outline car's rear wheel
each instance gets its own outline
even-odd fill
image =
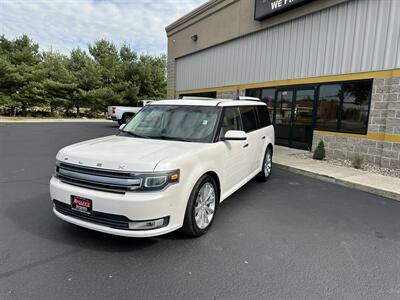
[[[270,178],[272,170],[272,151],[270,147],[266,147],[268,148],[266,149],[263,161],[262,169],[258,175],[257,174],[257,179],[261,181],[268,181],[269,177]]]
[[[199,180],[194,187],[190,196],[186,210],[183,231],[189,235],[195,237],[202,235],[210,228],[213,222],[219,199],[219,195],[215,181],[210,175],[204,175]]]

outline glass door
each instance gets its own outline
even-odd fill
[[[278,90],[277,92],[275,110],[275,138],[276,144],[284,146],[290,146],[291,125],[292,115],[292,108],[294,91],[291,89],[286,89],[284,90]]]
[[[291,146],[297,148],[305,149],[309,149],[311,145],[312,141],[313,128],[312,127],[313,114],[313,110],[315,91],[314,89],[306,88],[302,89],[298,88],[300,89],[296,89],[295,94],[293,105],[293,110],[291,128]]]
[[[312,141],[313,127],[313,110],[315,94],[315,88],[292,88],[290,89],[279,89],[276,94],[275,115],[275,136],[276,144],[286,146],[302,149],[310,149]]]

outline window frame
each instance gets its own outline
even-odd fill
[[[269,113],[269,110],[267,105],[265,105],[266,110],[268,114],[268,116],[269,124],[266,126],[261,126],[260,115],[259,109],[255,109],[258,121],[258,129],[266,128],[272,125],[272,122],[271,117]],[[264,107],[264,105],[256,105],[253,107]]]
[[[313,131],[322,131],[343,133],[347,133],[359,135],[366,135],[368,132],[369,122],[367,122],[364,132],[356,132],[349,130],[342,130],[341,127],[343,105],[344,99],[343,86],[346,84],[362,83],[366,83],[370,84],[369,96],[367,100],[368,106],[367,119],[368,121],[370,116],[371,110],[371,104],[373,84],[373,78],[369,78],[367,79],[361,79],[338,81],[316,83],[314,84],[299,84],[280,86],[265,87],[246,89],[246,96],[248,93],[258,94],[261,98],[262,90],[265,89],[275,89],[275,95],[274,100],[273,112],[270,116],[271,121],[271,125],[275,126],[276,118],[276,109],[277,93],[279,89],[291,89],[296,90],[300,88],[309,88],[313,87],[316,92],[314,101],[313,112]],[[320,87],[324,85],[328,85],[330,84],[337,84],[341,86],[341,91],[339,99],[339,113],[336,126],[336,129],[324,129],[317,126],[318,111],[318,107],[320,98]]]
[[[239,107],[240,106],[221,106],[220,118],[217,133],[216,135],[217,141],[221,141],[221,133],[223,126],[223,121],[225,116],[226,110],[226,109],[230,108],[234,108],[238,109],[239,113],[240,124],[243,132],[243,125],[241,113]]]
[[[257,110],[255,108],[256,105],[238,105],[242,122],[242,128],[245,133],[250,133],[255,131],[261,129],[257,113]],[[240,107],[252,107],[255,115],[256,124],[256,128],[252,130],[248,131],[246,131],[244,130],[244,126],[243,122],[242,113],[240,109]]]
[[[216,137],[215,141],[221,141],[221,132],[223,123],[223,119],[225,115],[225,112],[227,108],[234,108],[239,109],[240,115],[240,119],[242,130],[243,131],[247,134],[263,128],[267,128],[269,126],[273,125],[270,117],[270,125],[269,125],[265,127],[260,127],[260,124],[258,116],[258,110],[254,107],[259,106],[263,106],[261,105],[235,105],[233,106],[222,106],[218,128],[216,132]],[[240,107],[248,107],[246,106],[250,106],[254,108],[256,119],[257,125],[256,129],[249,131],[248,132],[244,131],[243,125],[242,114],[240,110]]]
[[[366,135],[368,132],[369,123],[369,119],[371,108],[371,104],[373,84],[373,79],[366,79],[364,80],[354,80],[346,81],[332,82],[322,83],[318,84],[318,91],[316,101],[315,110],[315,122],[313,130],[317,130],[330,132],[347,133],[359,135]],[[371,87],[369,91],[369,96],[367,100],[368,107],[367,118],[367,123],[364,132],[357,132],[346,130],[342,130],[342,117],[344,98],[344,90],[343,88],[345,84],[356,84],[358,83],[369,83]],[[320,94],[320,87],[324,85],[328,85],[330,84],[339,84],[341,87],[341,91],[339,97],[339,114],[338,116],[336,130],[319,128],[318,129],[316,121],[317,117]]]

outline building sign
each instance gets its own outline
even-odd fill
[[[264,19],[284,12],[305,4],[314,0],[255,0],[255,20],[259,21]]]

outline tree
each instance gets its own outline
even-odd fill
[[[324,159],[326,155],[324,143],[321,139],[318,144],[316,149],[315,150],[313,155],[313,159],[318,160],[322,160]]]
[[[139,95],[141,98],[158,99],[165,98],[166,94],[166,59],[165,55],[158,57],[153,57],[149,55],[141,55],[138,70],[138,76],[140,89],[139,90]]]
[[[4,113],[20,113],[24,115],[30,111],[49,110],[53,114],[62,110],[64,114],[70,114],[73,108],[79,116],[82,108],[88,109],[92,112],[104,112],[107,105],[135,105],[139,99],[157,99],[164,98],[166,94],[166,55],[157,56],[145,55],[139,55],[127,45],[123,44],[119,49],[112,42],[102,39],[89,46],[87,52],[79,48],[73,49],[69,55],[62,54],[52,50],[39,52],[39,45],[24,35],[13,40],[9,40],[0,35],[0,111]]]
[[[43,82],[44,92],[44,96],[52,114],[54,114],[54,111],[62,107],[68,110],[73,107],[77,107],[78,111],[81,104],[76,102],[74,98],[74,94],[78,89],[78,85],[70,69],[68,68],[69,64],[69,58],[65,55],[51,50],[43,53],[43,62],[40,67],[41,72],[46,75]]]
[[[3,97],[1,98],[11,100],[14,109],[19,107],[25,116],[28,107],[37,105],[40,99],[36,97],[39,85],[35,83],[39,75],[36,71],[36,68],[41,61],[41,56],[38,51],[39,45],[30,40],[28,36],[24,35],[15,39],[14,41],[8,41],[3,34],[0,38],[0,92],[8,97]],[[30,95],[33,91],[34,96]]]

